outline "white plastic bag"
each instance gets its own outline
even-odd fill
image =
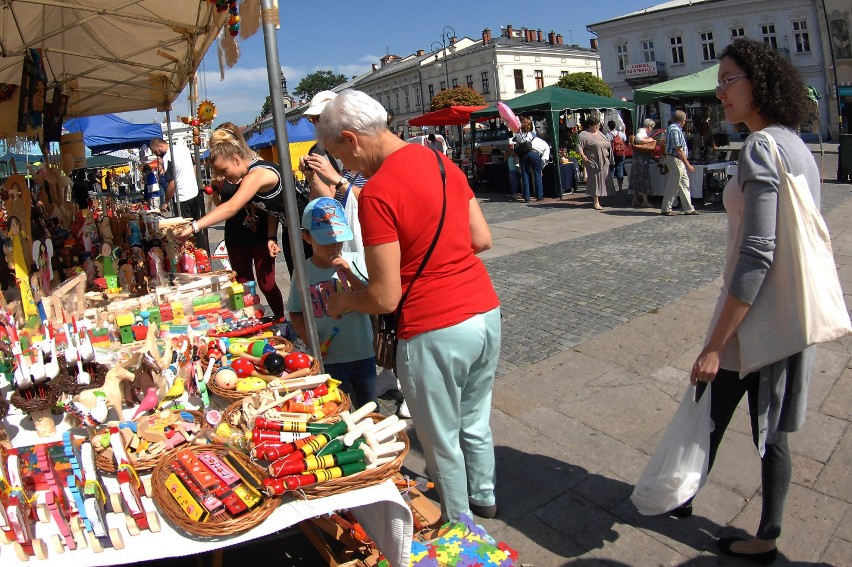
[[[695,401],[696,387],[690,384],[678,409],[645,469],[637,482],[631,497],[639,512],[644,515],[659,515],[672,510],[685,503],[696,494],[706,480],[709,460],[710,436],[713,426],[710,416],[710,384],[705,390],[699,402]]]

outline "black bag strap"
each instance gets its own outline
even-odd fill
[[[435,149],[430,148],[435,155],[437,160],[442,182],[443,196],[443,202],[441,214],[435,236],[419,267],[401,299],[395,312],[395,317],[398,322],[404,304],[416,279],[421,275],[436,246],[443,227],[445,217],[447,200],[446,195],[446,174],[444,166],[439,154]]]

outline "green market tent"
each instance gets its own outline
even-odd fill
[[[701,98],[715,97],[715,89],[718,83],[717,79],[719,65],[716,64],[699,72],[634,90],[634,105],[639,106],[663,99],[682,100],[691,100]]]
[[[569,111],[599,109],[620,109],[633,110],[633,103],[564,88],[554,85],[508,100],[502,101],[517,114],[526,114],[535,113],[546,114],[551,125],[548,143],[554,148],[558,148],[558,126],[560,112]],[[500,117],[495,103],[487,108],[471,113],[470,118],[472,127],[475,122],[489,118]],[[556,187],[561,187],[560,168],[555,166],[554,171]]]

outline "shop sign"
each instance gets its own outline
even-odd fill
[[[632,79],[648,77],[656,77],[658,74],[657,62],[647,62],[641,63],[627,65],[625,70],[627,79]]]

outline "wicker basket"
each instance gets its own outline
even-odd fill
[[[131,464],[137,472],[147,472],[151,470],[161,461],[186,447],[186,444],[182,444],[170,450],[165,450],[155,455],[142,459],[135,458],[134,455],[128,452],[128,458]],[[98,444],[92,443],[95,450],[95,465],[101,472],[114,473],[116,469],[114,458],[108,453]],[[195,423],[201,427],[200,433],[207,425],[202,413],[194,410],[178,410],[191,414]],[[95,433],[95,437],[106,432],[106,430],[101,430]],[[146,415],[137,419],[137,423],[150,416]]]
[[[274,346],[280,347],[277,349],[279,353],[287,353],[292,352],[294,346],[290,341],[282,337],[272,336],[270,337],[261,337],[257,340],[265,340]],[[204,344],[199,347],[198,352],[202,367],[206,369],[209,360],[207,346],[208,345]],[[217,360],[213,366],[213,373],[222,366]]]
[[[241,417],[241,409],[244,399],[240,399],[231,403],[222,413],[222,421],[232,427],[237,427],[241,429],[248,430],[252,429],[252,424],[245,423]],[[317,420],[318,423],[328,423],[338,421],[340,413],[351,408],[351,402],[349,396],[341,391],[341,397],[342,401],[338,404],[337,410],[321,419]]]
[[[298,492],[304,494],[307,499],[315,499],[338,494],[352,490],[378,484],[393,477],[399,470],[410,447],[410,442],[404,430],[396,434],[397,440],[404,442],[405,448],[391,461],[374,469],[370,469],[348,476],[301,488]],[[386,418],[380,414],[374,413],[368,415],[376,421]]]
[[[239,392],[235,390],[230,390],[224,389],[216,385],[212,378],[207,384],[209,391],[224,399],[231,400],[240,400],[256,392]],[[320,364],[318,360],[312,357],[312,364],[308,373],[309,376],[318,375],[320,370]]]
[[[269,517],[280,503],[281,499],[264,497],[262,503],[255,508],[235,518],[222,514],[210,519],[206,522],[197,522],[188,518],[165,486],[165,481],[171,472],[169,467],[170,459],[164,459],[154,469],[152,476],[152,497],[158,508],[171,525],[196,536],[214,539],[221,539],[236,535],[257,526]],[[251,462],[248,457],[236,451],[232,452],[242,465],[256,473],[259,479],[267,476],[264,470]],[[222,445],[203,445],[188,447],[195,453],[206,451],[212,452],[221,457],[230,451]]]

